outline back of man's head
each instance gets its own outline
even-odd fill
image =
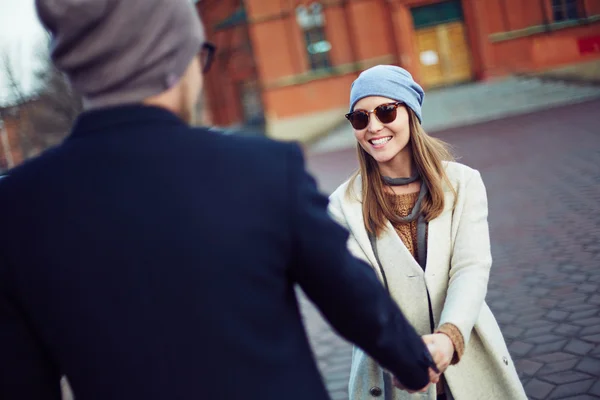
[[[86,108],[94,108],[141,102],[173,88],[186,73],[205,41],[204,30],[198,16],[189,0],[36,0],[36,8],[42,24],[49,30],[52,36],[51,56],[56,66],[66,74],[75,90],[83,96]]]

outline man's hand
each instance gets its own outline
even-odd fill
[[[433,369],[429,368],[429,375],[430,383],[423,388],[415,391],[407,389],[400,383],[396,377],[393,378],[393,385],[397,388],[401,390],[405,391],[411,394],[416,393],[423,393],[427,392],[429,388],[432,384],[435,385],[439,382],[442,371],[438,374]],[[440,359],[440,356],[436,354],[440,352],[436,349],[436,345],[425,340],[425,336],[423,336],[423,340],[427,345],[429,351],[434,359],[434,361],[439,370],[438,361],[436,358]],[[434,336],[432,335],[425,335],[428,336]],[[454,348],[451,349],[454,351]]]
[[[450,337],[442,333],[435,334],[423,335],[423,341],[427,344],[435,363],[441,374],[443,374],[450,364],[453,358],[455,350],[454,345]]]
[[[427,392],[429,388],[432,384],[434,385],[438,383],[440,375],[436,373],[431,369],[429,369],[429,371],[430,383],[428,384],[423,388],[419,390],[410,390],[406,388],[400,383],[396,377],[393,378],[393,385],[397,388],[401,390],[405,391],[411,394],[418,393],[423,393]]]

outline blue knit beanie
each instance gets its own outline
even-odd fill
[[[379,96],[388,98],[405,103],[415,114],[422,124],[421,109],[424,97],[424,90],[413,79],[410,73],[401,67],[390,65],[378,65],[362,72],[356,80],[352,84],[350,96],[350,112],[352,112],[357,102],[362,99],[371,96]]]

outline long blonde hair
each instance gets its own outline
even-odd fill
[[[455,161],[450,146],[442,140],[432,137],[425,132],[413,111],[407,107],[409,118],[410,138],[409,143],[411,147],[413,161],[420,175],[421,180],[426,184],[428,191],[421,204],[421,212],[428,222],[440,215],[444,209],[444,194],[443,183],[447,184],[454,193],[454,190],[445,172],[442,161]],[[357,177],[362,176],[362,206],[364,223],[368,232],[378,236],[384,229],[387,221],[403,223],[394,212],[391,205],[385,196],[384,183],[377,162],[357,142],[357,150],[359,165],[359,170],[355,172],[350,181],[347,194],[349,195]]]

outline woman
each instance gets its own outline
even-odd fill
[[[330,212],[350,232],[349,247],[353,254],[371,265],[409,320],[427,343],[433,346],[435,359],[442,374],[441,379],[428,387],[426,395],[409,393],[396,386],[389,375],[358,348],[354,348],[349,389],[350,399],[397,399],[516,400],[527,399],[498,325],[485,301],[491,261],[488,225],[486,191],[479,172],[453,161],[447,144],[427,135],[422,128],[421,107],[424,95],[423,90],[406,70],[395,66],[377,66],[362,72],[352,85],[350,112],[346,116],[352,125],[357,141],[359,171],[331,195]]]

